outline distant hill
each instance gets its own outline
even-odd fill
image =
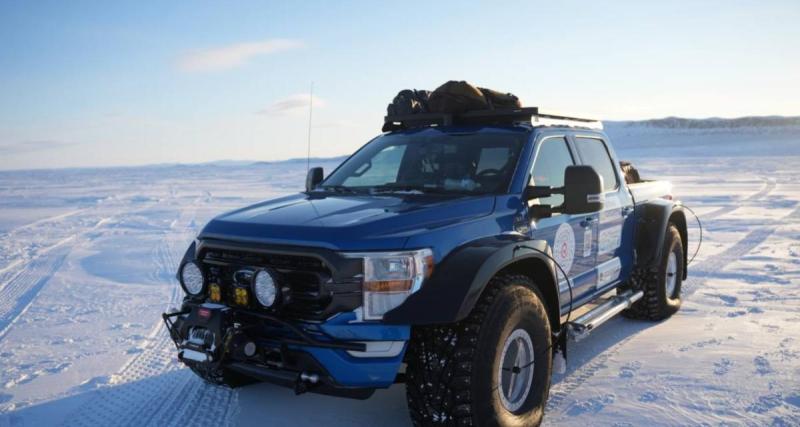
[[[609,135],[618,154],[624,158],[631,160],[673,157],[771,156],[800,155],[800,117],[765,116],[759,117],[690,119],[674,117],[637,121],[613,121],[603,122],[605,132]]]
[[[341,162],[345,160],[349,155],[342,155],[344,156],[328,157],[311,157],[310,159],[302,158],[293,158],[284,160],[268,161],[263,161],[255,162],[252,164],[261,165],[269,165],[278,163],[283,164],[301,163],[304,164],[308,161],[313,167],[315,162],[324,162],[337,161]]]
[[[781,116],[750,116],[730,119],[724,118],[716,118],[694,119],[675,117],[671,117],[638,121],[605,121],[604,125],[612,127],[640,127],[662,129],[726,129],[749,128],[775,128],[800,127],[800,116],[791,117]]]
[[[238,167],[261,166],[280,164],[305,164],[308,160],[313,167],[315,162],[329,162],[336,161],[341,162],[345,160],[348,156],[337,156],[335,157],[311,157],[310,159],[302,158],[296,158],[268,161],[242,160],[219,160],[195,164],[185,164],[188,165],[214,166],[223,167]],[[171,166],[174,164],[164,164],[167,166]]]

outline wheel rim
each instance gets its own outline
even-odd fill
[[[502,403],[506,410],[514,412],[520,409],[526,400],[532,385],[534,370],[534,353],[533,344],[529,334],[524,329],[516,329],[506,338],[503,348],[498,375],[498,385],[497,389]]]
[[[678,279],[677,275],[678,271],[678,266],[677,257],[674,252],[670,252],[667,262],[666,275],[665,279],[666,293],[667,298],[674,298],[674,294],[675,292]]]

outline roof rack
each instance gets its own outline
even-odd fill
[[[525,123],[535,125],[553,125],[592,128],[603,127],[598,120],[540,113],[538,107],[525,107],[517,109],[475,110],[462,113],[423,113],[407,115],[389,115],[385,116],[382,130],[385,132],[423,127],[446,126],[457,124],[464,125],[505,125],[517,123]]]

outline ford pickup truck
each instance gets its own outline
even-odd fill
[[[297,393],[312,392],[366,399],[376,390],[405,382],[411,423],[421,425],[531,426],[542,422],[555,360],[565,356],[567,343],[585,335],[617,314],[655,321],[665,319],[680,309],[681,284],[686,277],[687,230],[685,214],[667,181],[627,182],[609,139],[597,121],[544,114],[535,107],[386,117],[382,132],[325,177],[320,167],[308,170],[305,191],[225,213],[210,221],[187,251],[176,274],[186,294],[181,309],[163,315],[182,362],[209,383],[233,387],[260,380],[290,387]]]

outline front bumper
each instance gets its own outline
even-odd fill
[[[250,310],[235,309],[218,304],[186,302],[178,313],[163,314],[164,321],[178,350],[179,359],[188,365],[204,369],[230,369],[259,380],[294,388],[297,393],[308,391],[354,398],[367,398],[378,388],[386,388],[394,383],[403,358],[410,331],[409,326],[390,326],[373,323],[360,322],[352,312],[340,314],[324,323],[305,323],[285,321],[274,316]]]

